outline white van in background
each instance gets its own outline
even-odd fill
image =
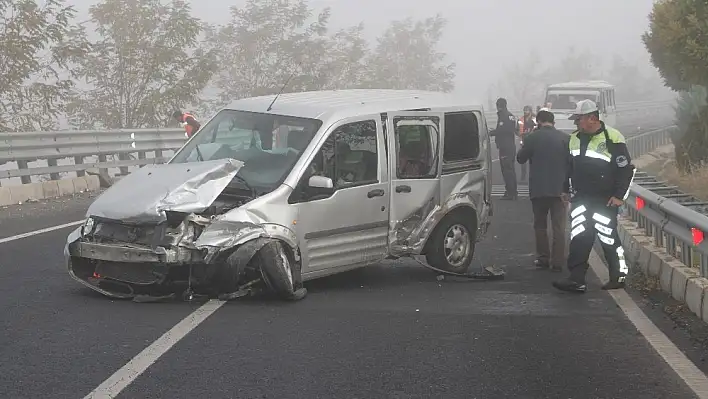
[[[551,109],[555,116],[556,128],[569,133],[576,129],[574,122],[568,119],[576,107],[576,103],[583,100],[589,99],[597,103],[600,110],[600,118],[607,124],[611,126],[616,126],[616,120],[617,106],[615,99],[615,87],[611,84],[605,81],[579,81],[560,83],[551,85],[546,88],[545,105]]]

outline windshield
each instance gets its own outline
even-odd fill
[[[192,140],[177,153],[170,163],[187,163],[231,158],[244,162],[244,166],[240,169],[232,185],[237,184],[260,193],[271,191],[281,184],[297,161],[301,153],[308,145],[322,124],[320,120],[233,110],[222,110],[218,114],[199,130]]]
[[[547,93],[546,102],[551,104],[551,109],[568,110],[575,110],[577,102],[588,99],[598,103],[598,92],[551,92],[553,91]]]

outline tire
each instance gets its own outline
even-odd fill
[[[426,252],[426,259],[429,264],[434,267],[448,272],[464,274],[468,271],[474,256],[476,243],[476,234],[477,228],[476,223],[472,220],[467,220],[464,214],[456,212],[444,217],[429,239]]]
[[[263,277],[265,283],[271,291],[277,295],[281,299],[290,301],[303,299],[306,295],[307,291],[302,286],[299,267],[293,262],[284,250],[281,243],[277,242],[271,242],[262,247],[256,255]]]

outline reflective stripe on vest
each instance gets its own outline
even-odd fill
[[[607,140],[604,133],[602,132],[592,136],[587,146],[585,156],[591,158],[600,159],[609,163],[611,160],[612,155],[608,146]],[[571,133],[569,148],[571,155],[576,156],[580,156],[580,140],[578,136],[578,131]],[[624,138],[619,131],[610,127],[606,127],[607,133],[607,138],[613,143],[624,143]]]

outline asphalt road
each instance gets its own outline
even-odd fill
[[[488,238],[477,246],[477,264],[502,266],[508,274],[503,282],[482,282],[448,278],[438,282],[435,274],[409,261],[392,262],[308,283],[309,297],[298,303],[258,300],[234,301],[223,306],[162,356],[120,394],[120,398],[621,398],[694,398],[692,391],[652,348],[592,275],[589,292],[582,296],[556,292],[549,283],[561,275],[534,270],[530,204],[526,197],[513,202],[495,200],[495,217]],[[0,315],[0,398],[82,398],[202,304],[192,303],[139,304],[109,300],[75,283],[67,274],[61,251],[70,227],[0,244],[0,281],[5,282]],[[0,209],[0,238],[82,219],[92,196],[81,195],[74,198]],[[494,184],[503,184],[495,161]]]
[[[648,344],[593,277],[589,293],[579,296],[555,292],[549,282],[559,275],[533,270],[530,203],[522,198],[515,202],[494,201],[497,211],[490,235],[477,249],[478,264],[501,266],[508,272],[505,282],[464,281],[450,278],[438,282],[435,274],[411,262],[392,262],[308,283],[309,297],[298,303],[256,300],[228,302],[160,358],[120,394],[120,398],[537,398],[694,398],[682,381]],[[61,253],[69,228],[0,244],[0,281],[4,281],[0,343],[0,398],[81,398],[200,305],[187,303],[138,304],[106,299],[71,281],[66,272]],[[39,214],[45,205],[36,203],[20,213],[0,219],[2,235],[38,227],[32,214]],[[67,223],[82,214],[89,199],[80,199],[63,207],[52,223]]]

